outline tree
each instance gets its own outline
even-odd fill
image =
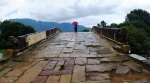
[[[14,36],[15,37],[27,34],[35,32],[35,31],[32,27],[23,25],[22,23],[16,22],[12,22],[8,20],[6,20],[0,24],[0,29],[1,33],[0,38],[0,48],[2,49],[6,49],[11,47],[12,46],[11,43],[10,43],[8,38],[10,37],[8,36]]]
[[[100,27],[100,24],[99,23],[96,25]]]
[[[136,9],[132,11],[128,14],[127,14],[125,22],[121,23],[120,23],[118,27],[125,27],[123,26],[127,27],[127,40],[129,44],[131,47],[131,52],[134,53],[142,55],[146,55],[150,56],[150,32],[149,34],[150,30],[150,14],[146,11],[140,9]]]
[[[81,30],[81,32],[89,32],[89,29],[87,28],[83,28],[85,29]]]
[[[126,20],[127,21],[132,21],[137,20],[142,21],[149,26],[150,26],[150,22],[149,18],[150,20],[150,15],[147,11],[140,9],[136,9],[132,11],[128,14],[127,13]]]
[[[106,27],[106,25],[105,21],[101,21],[101,25],[104,27]]]
[[[110,27],[113,28],[118,28],[118,24],[114,23],[111,23]]]
[[[149,43],[150,39],[147,35],[146,31],[144,29],[135,27],[136,26],[131,25],[129,26],[128,27],[127,32],[128,30],[127,34],[128,32],[127,36],[127,40],[131,47],[131,52],[134,53],[143,55],[147,54],[145,55],[149,55],[149,53],[148,53],[150,49],[150,41]]]

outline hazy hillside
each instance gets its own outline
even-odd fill
[[[16,22],[20,22],[26,25],[31,26],[37,31],[42,31],[51,29],[55,27],[61,28],[60,29],[64,32],[74,32],[74,28],[72,24],[70,23],[63,23],[49,22],[38,21],[30,19],[10,19],[10,21]],[[78,27],[78,31],[79,33],[82,29],[86,28],[84,26],[80,25]],[[92,29],[90,28],[89,28],[90,30]]]

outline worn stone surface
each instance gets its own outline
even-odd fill
[[[74,60],[74,58],[53,58],[52,61],[49,62],[46,67],[44,67],[43,71],[41,71],[40,75],[44,76],[55,75],[62,75],[71,74],[73,70]],[[57,62],[57,66],[56,64]]]
[[[130,81],[122,81],[125,80],[132,80],[129,82],[141,82],[139,83],[146,82],[141,78],[149,78],[149,76],[146,76],[143,71],[139,73],[141,67],[136,65],[129,61],[128,60],[127,56],[121,53],[119,53],[112,48],[115,44],[112,42],[106,40],[100,36],[95,35],[90,32],[82,33],[78,32],[78,33],[69,32],[67,33],[61,33],[48,39],[45,41],[40,43],[33,48],[31,48],[28,50],[22,53],[21,56],[16,57],[7,63],[3,65],[0,74],[1,74],[0,79],[0,83],[15,83],[13,82],[20,83],[52,83],[112,83],[125,83]],[[6,68],[10,68],[14,69],[10,71],[9,69],[4,70],[2,70]],[[131,68],[133,71],[129,71]],[[139,72],[132,72],[134,71],[138,71]]]
[[[21,77],[20,76],[16,82],[17,83],[30,83],[31,82],[36,78],[43,68],[48,62],[49,61],[40,61],[39,63],[29,69],[25,72],[24,73]]]
[[[47,76],[39,76],[32,82],[35,83],[45,83],[46,79],[47,81]]]
[[[66,61],[64,65],[65,66],[73,66],[75,61],[76,60],[72,59],[68,60],[70,59],[66,60]]]
[[[61,75],[61,72],[59,71],[41,71],[40,76],[44,76],[57,75]]]
[[[67,75],[61,75],[61,77],[59,83],[70,83],[71,81],[71,74]]]
[[[96,55],[100,58],[110,57],[118,55],[115,53],[110,53],[108,54],[98,54]]]
[[[71,53],[73,50],[73,48],[68,47],[70,48],[64,48],[62,51],[62,52],[67,53]]]
[[[117,65],[116,74],[127,74],[129,71],[130,70],[127,66]]]
[[[54,71],[59,71],[61,67],[62,66],[55,66]]]
[[[76,64],[82,65],[87,63],[85,62],[87,61],[86,58],[76,58],[75,63]]]
[[[77,49],[79,50],[72,50],[74,51],[70,54],[79,54],[80,55],[85,54],[89,54],[89,50],[85,49],[80,49],[82,50]]]
[[[5,67],[1,65],[0,64],[0,69],[3,69]]]
[[[132,70],[140,73],[142,70],[142,68],[141,67],[136,65],[135,63],[130,61],[127,61],[122,64],[125,65],[132,69]]]
[[[30,67],[32,66],[28,64],[25,65],[19,68],[15,69],[10,72],[5,75],[7,76],[20,76],[24,71]]]
[[[116,65],[118,64],[114,63],[104,63],[101,65],[105,65],[108,71],[111,71],[112,69],[116,69]]]
[[[58,57],[60,53],[50,53],[52,54],[49,53],[44,56],[45,57]]]
[[[86,81],[85,80],[85,66],[83,66],[75,65],[74,67],[72,79],[72,83],[77,83]]]
[[[97,52],[97,54],[107,54],[111,53],[111,50],[108,48],[102,47],[101,46]]]
[[[53,70],[58,61],[51,61],[46,65],[48,66],[44,67],[44,69],[42,70],[46,71]]]
[[[107,67],[103,64],[98,64],[100,65],[86,65],[86,71],[89,72],[103,72],[108,71]]]
[[[136,81],[132,82],[135,83],[150,83],[150,78],[143,78],[143,79]]]
[[[56,64],[59,65],[64,65],[65,61],[66,60],[61,60]]]
[[[6,69],[2,69],[4,70],[0,72],[0,76],[4,76],[6,74],[13,69],[11,68],[4,68]]]
[[[70,55],[70,53],[62,53],[58,56],[61,57],[69,57]]]
[[[110,79],[110,77],[108,73],[90,73],[88,77],[90,78],[87,80],[94,81],[99,81],[103,80]]]
[[[0,83],[14,83],[15,81],[18,77],[0,77]]]
[[[83,83],[111,83],[111,81],[109,80],[102,80],[100,81],[87,81]]]
[[[128,60],[127,56],[121,55],[117,55],[119,56],[114,56],[102,58],[100,61],[103,62],[119,62]]]
[[[97,52],[90,52],[90,55],[97,55]]]
[[[98,56],[89,54],[88,56],[88,54],[84,56],[81,57],[96,57]]]
[[[85,50],[87,48],[85,46],[79,45],[75,45],[74,50]]]
[[[75,45],[75,42],[70,42],[65,46],[68,47],[72,47],[72,49]]]
[[[100,62],[98,58],[88,58],[88,60],[87,64],[100,64]]]
[[[49,76],[46,82],[47,83],[59,83],[60,76]]]

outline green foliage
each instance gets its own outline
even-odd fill
[[[118,24],[114,23],[111,23],[110,27],[113,28],[118,28]]]
[[[12,48],[11,42],[10,44],[8,37],[9,39],[9,36],[14,36],[15,37],[20,36],[26,34],[32,33],[36,31],[31,27],[30,26],[26,26],[18,22],[13,22],[6,20],[0,24],[0,32],[1,30],[0,39],[0,48],[3,49]]]
[[[101,26],[106,27],[106,25],[105,21],[101,21]]]
[[[149,37],[150,37],[150,32],[149,34],[150,30],[150,26],[146,25],[143,21],[135,20],[133,21],[125,21],[124,23],[120,23],[118,27],[120,28],[124,26],[126,26],[127,27],[132,25],[137,28],[140,29],[140,28],[145,30]]]
[[[89,29],[87,28],[83,28],[85,29],[81,30],[81,32],[89,32]]]
[[[131,47],[131,52],[134,53],[139,54],[144,56],[146,55],[150,56],[150,19],[149,21],[150,17],[150,14],[147,12],[143,10],[139,9],[136,9],[132,11],[128,14],[127,13],[126,20],[124,23],[120,23],[118,27],[127,27],[127,40],[129,44]]]
[[[6,50],[0,50],[0,53],[3,53],[5,55],[6,54]]]
[[[127,40],[131,47],[132,54],[133,53],[135,53],[143,55],[148,54],[148,52],[150,48],[150,41],[149,37],[148,37],[146,32],[144,31],[146,30],[139,28],[141,29],[134,27],[136,26],[128,26],[127,32],[128,30],[127,34],[128,32],[127,36]]]
[[[100,26],[99,22],[97,25],[98,26]]]
[[[136,9],[132,11],[128,14],[127,13],[126,20],[127,21],[132,21],[137,20],[142,21],[149,26],[150,26],[150,22],[149,18],[150,20],[150,15],[147,11],[140,9]]]

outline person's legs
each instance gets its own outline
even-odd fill
[[[75,32],[77,32],[77,28],[75,28]]]

